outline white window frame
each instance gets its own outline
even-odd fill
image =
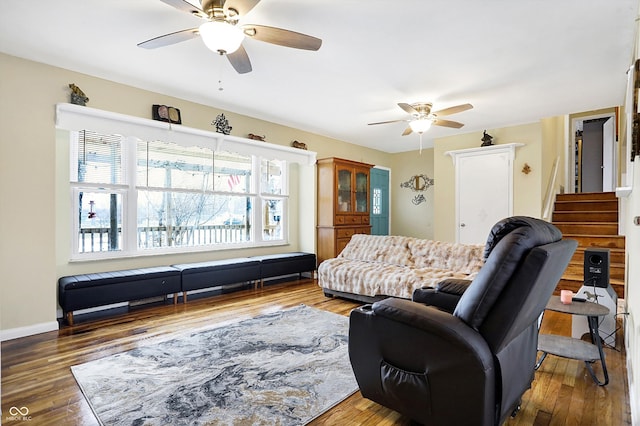
[[[123,115],[70,104],[58,104],[56,111],[56,128],[71,131],[72,138],[81,130],[89,130],[104,134],[119,134],[124,136],[122,143],[123,179],[121,184],[94,184],[77,181],[75,173],[77,154],[72,147],[70,154],[72,159],[70,172],[72,235],[71,260],[88,260],[112,258],[121,258],[201,251],[213,251],[237,248],[281,245],[289,243],[289,191],[288,166],[290,162],[312,165],[316,160],[316,153],[304,150],[184,127],[162,122]],[[163,140],[185,146],[200,146],[216,151],[228,151],[252,156],[252,193],[232,195],[243,195],[252,199],[251,220],[252,241],[228,244],[219,243],[195,246],[165,247],[150,249],[138,249],[137,238],[137,198],[139,189],[136,185],[136,144],[137,140]],[[78,209],[79,191],[103,190],[122,194],[122,245],[120,250],[80,253],[78,233],[79,228]],[[266,199],[282,199],[282,236],[276,240],[263,238],[263,204]],[[262,159],[283,161],[282,194],[271,194],[260,190],[260,167]]]

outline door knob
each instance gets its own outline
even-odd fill
[[[461,223],[460,225],[461,227],[465,227],[467,225],[465,223]]]

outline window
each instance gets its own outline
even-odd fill
[[[382,212],[382,192],[381,188],[373,188],[372,195],[372,214],[375,215],[380,215]]]
[[[287,237],[286,220],[288,196],[287,161],[234,152],[230,144],[219,150],[212,146],[189,146],[163,141],[146,141],[84,130],[72,133],[71,189],[73,194],[74,239],[73,258],[92,258],[161,253],[199,249],[206,250],[285,242]]]
[[[122,214],[123,192],[122,137],[114,135],[101,135],[89,132],[82,132],[76,140],[72,153],[76,161],[72,162],[71,179],[77,183],[74,189],[74,198],[76,202],[73,209],[77,216],[77,244],[76,251],[84,253],[118,251],[122,250]]]

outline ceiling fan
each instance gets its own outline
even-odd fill
[[[412,104],[402,103],[398,103],[398,106],[413,117],[408,119],[394,120],[371,123],[369,125],[385,124],[399,122],[408,122],[409,126],[405,130],[402,135],[405,136],[415,132],[421,134],[428,130],[432,124],[435,125],[453,128],[461,128],[464,124],[459,122],[440,119],[439,117],[453,114],[465,111],[473,108],[472,104],[463,104],[436,111],[431,111],[432,103],[416,103]]]
[[[213,51],[226,56],[235,70],[241,74],[250,72],[252,68],[248,55],[242,44],[245,37],[282,46],[314,51],[318,50],[322,43],[321,39],[300,33],[280,28],[261,25],[237,25],[239,21],[258,4],[260,0],[200,0],[201,9],[184,0],[161,0],[161,1],[182,11],[189,13],[207,21],[198,27],[170,33],[147,40],[138,44],[139,47],[150,49],[166,46],[201,36],[206,46]]]
[[[432,103],[416,103],[412,104],[402,103],[398,103],[399,107],[413,116],[409,119],[384,121],[382,122],[369,123],[369,125],[374,125],[401,122],[408,122],[409,126],[403,131],[402,136],[408,135],[414,132],[418,133],[420,137],[420,155],[422,150],[422,134],[430,128],[432,124],[435,125],[453,128],[461,128],[464,124],[459,122],[448,120],[444,120],[437,117],[444,116],[466,111],[474,107],[470,103],[463,104],[436,111],[431,111]]]

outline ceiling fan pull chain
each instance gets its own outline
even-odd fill
[[[422,137],[423,133],[421,132],[419,133],[420,147],[419,153],[421,156],[422,150]]]
[[[219,77],[218,82],[219,88],[218,86],[218,91],[223,91],[224,89],[223,85],[222,84],[223,63],[222,59],[220,59],[218,62],[218,73]],[[221,52],[219,55],[220,58],[222,58],[224,56]]]

